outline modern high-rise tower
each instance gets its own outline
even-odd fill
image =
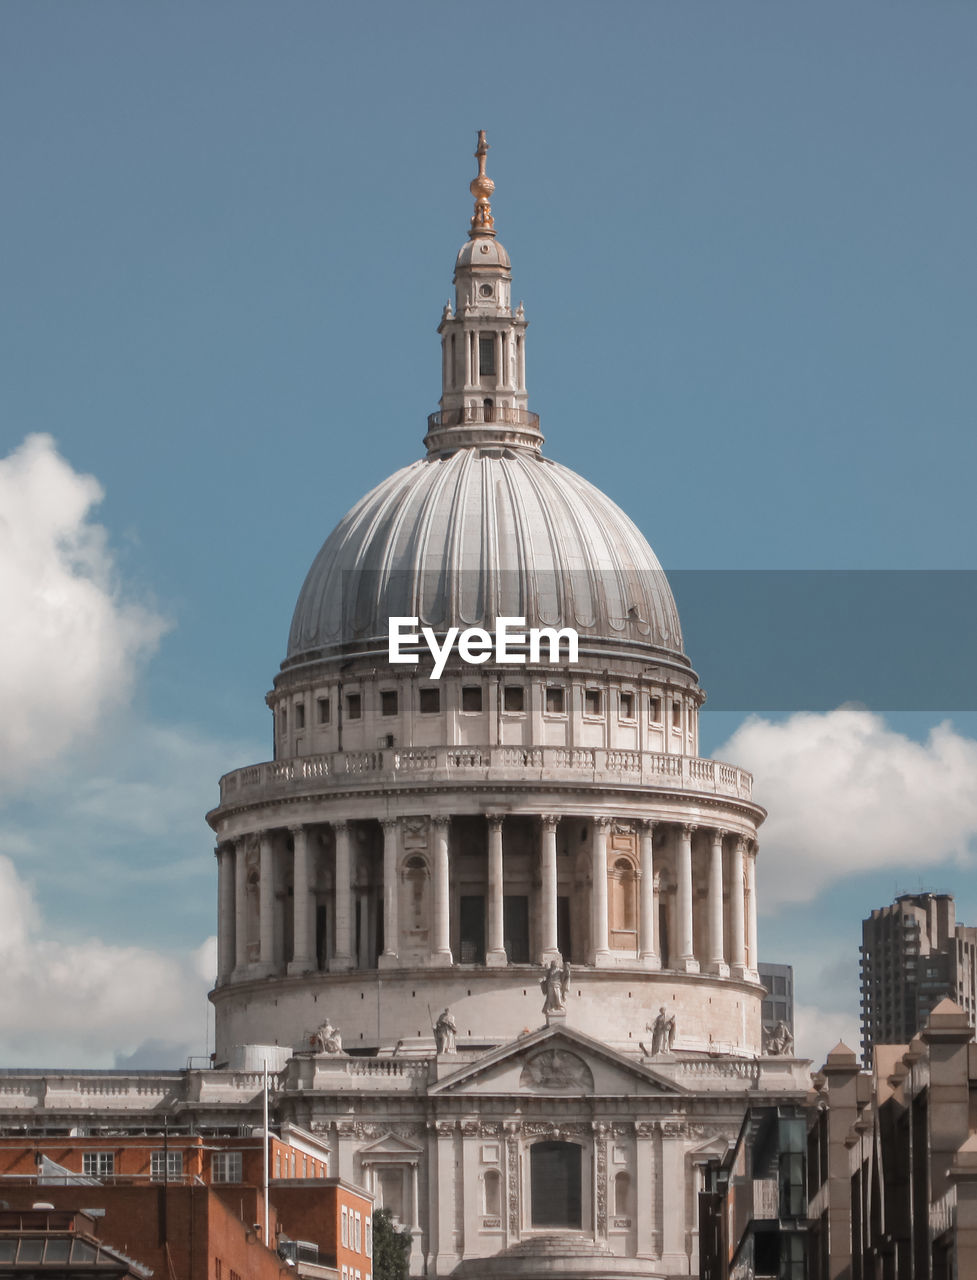
[[[871,1067],[873,1046],[877,1044],[907,1044],[924,1026],[930,1012],[942,999],[949,997],[966,1012],[974,1025],[977,994],[977,928],[956,924],[953,895],[923,893],[902,895],[887,907],[876,909],[864,920],[861,953],[861,999],[862,1055],[864,1066]]]

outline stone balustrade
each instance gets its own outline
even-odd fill
[[[714,795],[749,801],[752,797],[752,774],[725,762],[674,754],[598,748],[494,746],[435,746],[379,749],[297,757],[247,766],[224,775],[220,782],[221,805],[318,790],[332,782],[347,787],[361,779],[364,784],[429,781],[434,784],[468,781],[544,783],[550,781],[604,784],[609,781],[626,782],[645,789]]]

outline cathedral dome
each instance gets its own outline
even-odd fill
[[[369,493],[342,519],[319,552],[302,587],[291,626],[286,664],[386,649],[390,616],[417,617],[440,633],[449,626],[494,628],[498,616],[523,617],[529,627],[572,627],[579,633],[581,654],[647,656],[650,648],[688,668],[674,599],[656,556],[634,523],[608,497],[570,469],[525,450],[462,448],[445,457],[420,460],[395,473]]]

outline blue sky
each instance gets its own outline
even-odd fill
[[[439,393],[438,319],[469,216],[475,130],[487,129],[496,218],[530,322],[528,382],[552,455],[601,486],[639,523],[667,569],[974,569],[975,176],[973,153],[977,13],[970,4],[494,4],[489,11],[457,5],[236,0],[148,5],[33,1],[0,9],[0,127],[5,173],[0,321],[0,458],[47,432],[73,475],[94,475],[105,497],[82,518],[106,529],[99,554],[112,600],[142,605],[153,625],[128,621],[124,695],[93,696],[75,734],[37,733],[31,770],[11,768],[0,810],[0,855],[10,859],[8,902],[30,899],[36,947],[135,948],[164,985],[214,928],[213,842],[201,819],[223,770],[270,754],[265,694],[282,657],[294,599],[317,548],[355,498],[414,456]],[[961,918],[977,924],[968,816],[930,841],[919,791],[920,861],[840,869],[803,904],[767,911],[761,941],[774,959],[798,955],[803,1002],[823,1009],[823,1054],[853,1008],[859,919],[899,887],[955,890]],[[6,1060],[109,1061],[153,1037],[182,1049],[191,996],[164,1018],[126,1023],[121,995],[98,1038],[16,1026],[21,1006],[7,1008]],[[941,715],[899,715],[896,705],[880,729],[843,725],[857,775],[861,749],[907,758],[899,733],[922,742]],[[726,711],[703,717],[704,750],[720,748],[742,718]],[[965,786],[975,715],[961,712],[951,752]],[[17,679],[7,696],[29,702],[46,678]],[[804,849],[763,843],[767,859],[805,859]],[[958,777],[936,747],[919,764]],[[750,641],[740,626],[728,626],[730,653]]]

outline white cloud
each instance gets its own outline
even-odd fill
[[[63,942],[52,936],[40,918],[32,893],[8,859],[0,856],[0,961],[5,979],[0,986],[0,1060],[6,1065],[110,1066],[149,1040],[165,1047],[169,1062],[185,1060],[188,1053],[204,1053],[206,995],[214,974],[215,940],[211,938],[190,955],[170,954],[140,946],[116,946],[94,937]]]
[[[922,744],[890,729],[880,716],[861,709],[841,708],[825,714],[797,713],[781,724],[751,717],[716,753],[717,757],[737,762],[754,773],[754,795],[770,812],[761,830],[760,907],[767,913],[785,904],[811,901],[832,882],[856,873],[933,866],[950,861],[972,865],[977,831],[977,741],[958,734],[948,723],[937,726]]]
[[[54,758],[91,733],[106,712],[127,702],[139,663],[154,650],[167,625],[153,610],[126,599],[120,589],[105,529],[90,519],[91,510],[103,497],[96,479],[78,473],[59,455],[50,436],[33,434],[14,452],[0,461],[0,599],[4,603],[0,642],[0,789],[24,781],[38,764]]]
[[[824,1062],[829,1052],[841,1041],[860,1058],[860,1034],[857,1016],[848,1011],[796,1003],[794,1012],[795,1052],[797,1056],[812,1059],[812,1070],[817,1070]]]

